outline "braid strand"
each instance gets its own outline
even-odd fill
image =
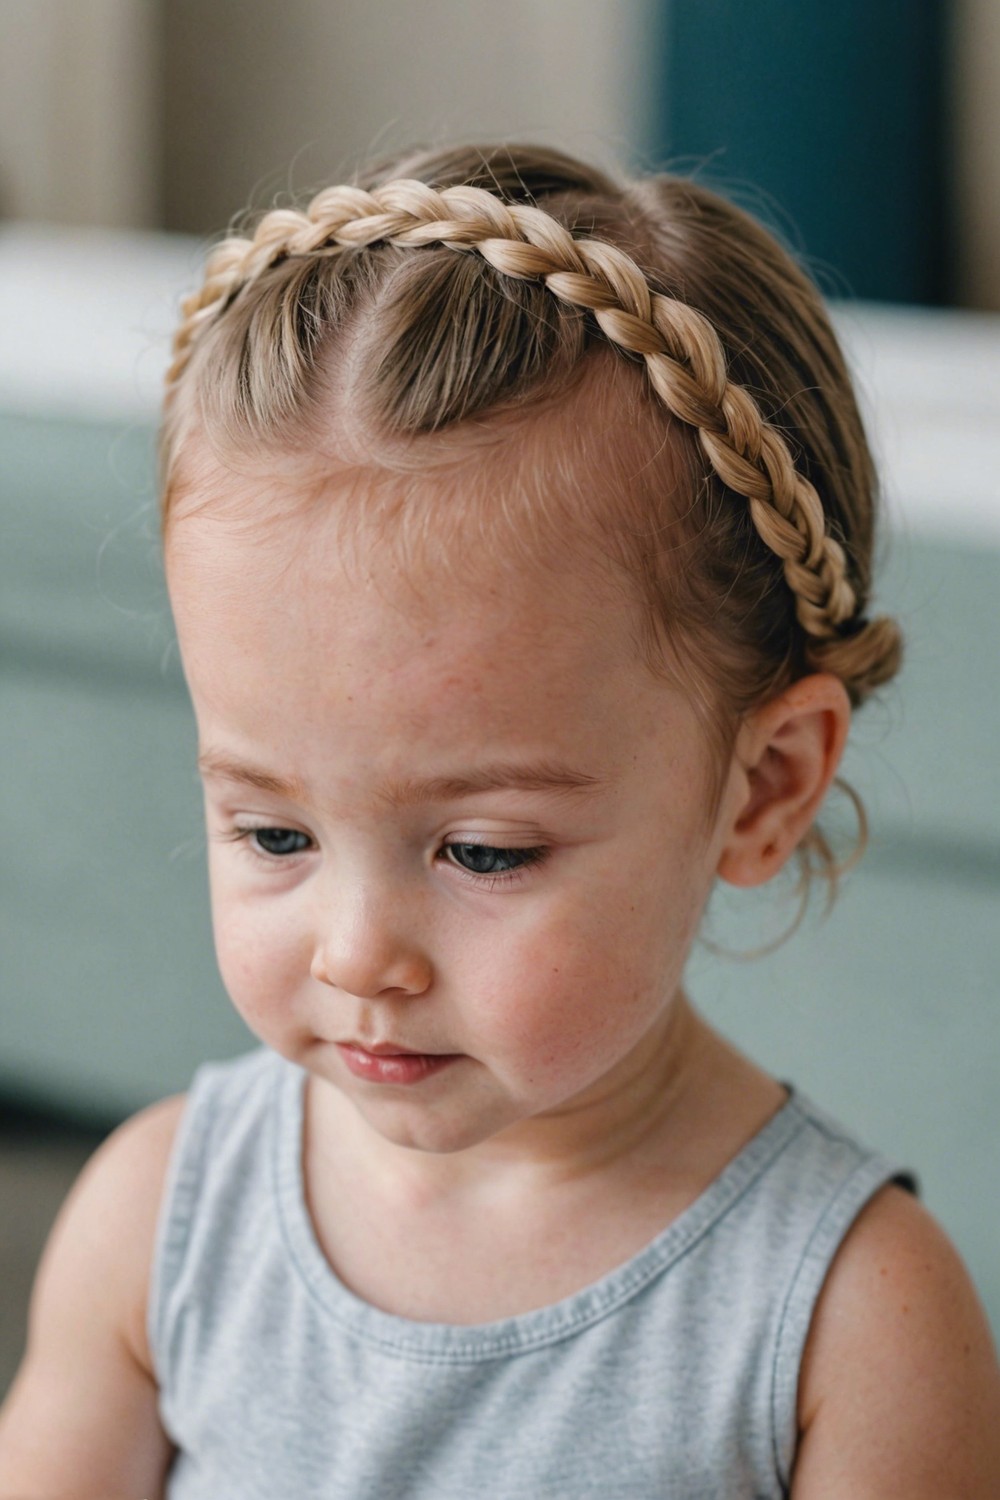
[[[168,397],[187,365],[200,334],[247,284],[284,258],[336,253],[386,242],[402,246],[444,245],[463,252],[474,251],[505,276],[542,281],[551,293],[569,306],[588,310],[610,343],[644,361],[651,385],[670,414],[697,430],[701,449],[723,483],[746,499],[757,534],[781,561],[801,625],[810,641],[809,658],[872,685],[886,667],[888,621],[855,621],[857,605],[843,548],[826,531],[823,509],[815,488],[796,468],[784,437],[763,416],[751,393],[728,380],[725,351],[712,324],[694,308],[674,298],[652,291],[638,265],[614,244],[578,237],[534,205],[507,203],[481,187],[457,186],[437,190],[416,180],[398,179],[370,191],[350,186],[332,187],[314,197],[305,213],[284,209],[265,214],[251,239],[228,237],[210,254],[202,287],[184,300],[167,381]],[[854,634],[842,634],[853,621]]]

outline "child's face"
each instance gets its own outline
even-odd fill
[[[220,969],[236,1007],[260,1039],[345,1095],[382,1139],[439,1153],[468,1148],[499,1135],[528,1140],[538,1121],[634,1090],[639,1078],[671,1073],[663,1042],[671,1032],[681,973],[715,874],[733,799],[727,787],[717,820],[706,828],[707,749],[693,709],[682,694],[654,677],[637,654],[630,606],[586,571],[516,577],[480,558],[464,585],[421,575],[419,602],[372,541],[350,577],[339,562],[332,530],[302,516],[242,530],[209,508],[177,521],[168,549],[168,572],[182,650],[198,721],[206,789],[214,920]],[[372,1061],[371,1047],[406,1049],[438,1060]],[[215,477],[212,491],[248,492],[249,480]]]

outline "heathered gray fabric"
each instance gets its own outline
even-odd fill
[[[863,1204],[896,1172],[796,1093],[695,1203],[632,1260],[572,1297],[537,1311],[475,1327],[415,1322],[382,1312],[351,1294],[333,1274],[315,1238],[303,1196],[300,1155],[304,1072],[263,1048],[229,1063],[205,1065],[195,1076],[172,1160],[157,1240],[149,1320],[164,1426],[179,1450],[167,1487],[168,1500],[636,1500],[769,1500],[786,1494],[794,1454],[796,1386],[811,1311],[835,1251]]]

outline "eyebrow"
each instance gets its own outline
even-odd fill
[[[207,749],[198,754],[198,770],[205,776],[215,777],[250,786],[262,791],[297,801],[304,800],[305,785],[297,778],[285,778],[218,751]]]
[[[493,791],[514,790],[554,793],[577,793],[603,784],[600,779],[571,767],[547,760],[526,764],[495,762],[470,771],[427,778],[404,778],[394,780],[383,789],[381,795],[390,804],[397,806],[452,800]]]
[[[601,778],[549,760],[526,764],[495,762],[470,771],[425,778],[395,778],[379,790],[380,798],[391,806],[405,806],[452,800],[493,791],[512,790],[573,794],[603,785]],[[203,774],[251,786],[259,790],[300,802],[306,800],[306,787],[299,778],[286,778],[218,751],[206,749],[199,755],[198,766]]]

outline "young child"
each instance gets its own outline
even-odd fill
[[[189,1093],[141,1112],[100,1148],[63,1209],[38,1274],[26,1359],[0,1421],[0,1494],[180,1500],[440,1500],[611,1497],[993,1500],[1000,1494],[1000,1377],[985,1320],[958,1257],[890,1164],[739,1054],[701,1020],[681,981],[713,882],[765,883],[791,859],[832,880],[837,865],[814,820],[837,769],[852,711],[898,667],[897,627],[868,613],[876,482],[842,357],[815,289],[762,228],[703,187],[664,175],[623,185],[563,155],[523,148],[416,155],[314,197],[306,212],[276,211],[216,250],[177,336],[163,434],[164,533],[169,587],[199,727],[218,960],[233,1001],[264,1047],[197,1073]]]

